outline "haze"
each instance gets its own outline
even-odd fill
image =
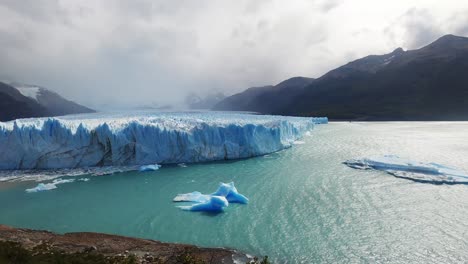
[[[191,90],[201,94],[213,91],[220,91],[231,94],[252,86],[274,84],[293,76],[318,77],[333,68],[366,55],[388,53],[398,47],[412,49],[420,47],[445,34],[468,35],[468,1],[457,0],[384,1],[366,0],[348,1],[344,0],[250,1],[246,0],[226,1],[176,1],[124,0],[114,1],[29,0],[0,0],[0,46],[0,79],[42,85],[80,103],[96,107],[127,105],[180,103]]]

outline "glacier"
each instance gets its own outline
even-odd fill
[[[436,163],[427,163],[405,159],[395,155],[383,155],[385,156],[357,159],[351,159],[343,163],[352,168],[365,170],[372,169],[386,172],[396,177],[412,180],[417,182],[439,184],[468,184],[468,173],[455,168],[450,167]]]
[[[245,113],[207,112],[137,112],[135,113],[109,113],[87,114],[49,118],[40,118],[20,119],[8,122],[0,122],[0,170],[55,169],[85,168],[111,166],[138,166],[150,164],[167,164],[188,163],[246,158],[272,153],[289,147],[318,124],[328,123],[328,118],[313,118],[257,115]]]

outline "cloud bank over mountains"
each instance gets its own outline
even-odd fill
[[[443,1],[429,0],[408,1],[336,0],[251,1],[247,0],[231,1],[185,0],[163,1],[140,0],[96,1],[48,0],[0,0],[0,15],[2,19],[0,26],[0,78],[46,86],[73,100],[92,105],[171,103],[183,100],[185,95],[193,91],[201,93],[216,90],[229,94],[251,86],[272,84],[296,75],[316,77],[335,67],[368,54],[386,53],[400,46],[406,49],[418,48],[446,33],[468,36],[468,2],[452,0]]]

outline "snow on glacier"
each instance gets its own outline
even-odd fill
[[[357,169],[371,169],[384,171],[396,177],[408,179],[419,182],[433,183],[438,184],[455,184],[459,183],[468,184],[468,174],[460,170],[435,163],[426,163],[404,159],[394,155],[385,155],[381,157],[377,157],[349,160],[343,163],[350,167]]]
[[[312,118],[257,115],[241,113],[206,112],[178,112],[174,113],[164,112],[140,112],[138,113],[87,114],[52,118],[32,118],[0,123],[0,169],[7,170],[79,168],[110,166],[135,166],[149,164],[187,163],[244,158],[266,154],[290,147],[293,143],[314,127],[315,124],[328,122],[327,118]]]

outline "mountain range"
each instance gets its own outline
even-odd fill
[[[0,121],[7,121],[21,118],[55,116],[82,113],[89,113],[94,112],[94,110],[65,99],[55,92],[39,86],[19,83],[10,83],[0,82]]]
[[[348,63],[331,71],[316,79],[301,77],[295,77],[284,81],[274,86],[254,87],[226,98],[214,106],[212,110],[252,111],[267,114],[292,115],[299,116],[325,116],[337,120],[468,120],[468,38],[451,35],[445,35],[432,43],[419,49],[405,51],[399,48],[390,53],[382,55],[371,55]]]

